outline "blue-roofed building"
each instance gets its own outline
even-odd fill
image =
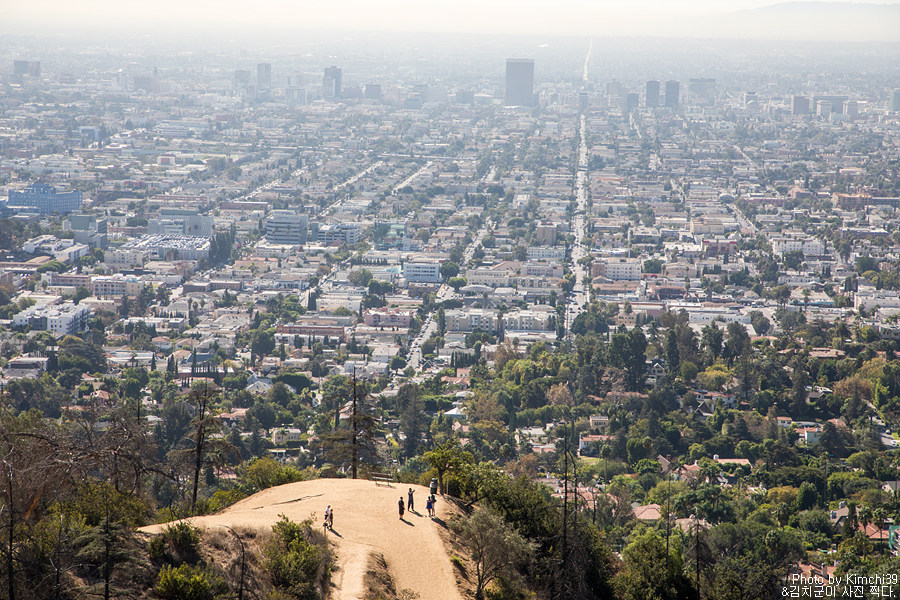
[[[43,215],[57,214],[62,215],[82,209],[82,195],[81,191],[58,192],[54,186],[40,183],[36,183],[21,191],[10,190],[7,206],[10,210],[19,213],[37,212]]]

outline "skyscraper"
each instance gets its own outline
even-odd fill
[[[804,96],[792,96],[792,115],[804,115],[809,114],[810,106],[809,98]]]
[[[660,82],[656,80],[646,81],[645,104],[647,109],[659,107],[660,91]]]
[[[323,98],[335,100],[342,98],[342,68],[335,66],[325,68],[323,80]]]
[[[626,93],[624,104],[624,110],[627,112],[631,112],[637,109],[639,105],[639,93],[634,92]]]
[[[695,105],[710,106],[715,103],[716,95],[716,80],[713,78],[691,78],[688,83],[688,95],[691,103]]]
[[[271,89],[272,81],[271,64],[267,63],[259,63],[257,66],[257,85],[258,89],[265,90]]]
[[[13,73],[17,76],[27,76],[35,78],[40,78],[41,74],[41,65],[40,61],[14,60],[13,67]]]
[[[673,80],[668,80],[665,85],[665,106],[669,108],[677,108],[679,104],[680,88],[680,82]]]
[[[507,59],[506,72],[505,105],[510,106],[534,106],[534,59]]]
[[[900,89],[894,89],[892,94],[891,103],[891,111],[896,112],[900,112]]]

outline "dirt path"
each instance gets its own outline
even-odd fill
[[[389,566],[398,590],[409,589],[419,594],[422,600],[463,600],[456,586],[454,571],[439,534],[441,526],[427,517],[424,505],[429,492],[426,487],[395,484],[391,487],[379,486],[370,481],[341,479],[322,479],[270,488],[238,502],[219,514],[193,518],[190,522],[202,529],[211,529],[221,525],[267,529],[283,514],[297,522],[313,514],[316,525],[321,526],[325,507],[330,504],[335,511],[334,532],[327,535],[337,546],[339,570],[333,575],[334,600],[357,600],[362,598],[364,573],[369,552],[376,550],[382,552]],[[415,512],[406,511],[404,521],[398,517],[398,500],[402,497],[405,503],[409,487],[414,488]],[[438,500],[437,518],[447,520],[447,504]],[[157,534],[165,526],[153,525],[142,530]]]

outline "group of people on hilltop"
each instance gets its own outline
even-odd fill
[[[414,512],[414,492],[413,488],[409,488],[407,496],[409,497],[405,504],[402,497],[398,500],[399,517],[402,521],[406,510]],[[324,519],[324,528],[327,530],[333,530],[334,510],[330,504],[325,508]],[[426,498],[426,509],[429,517],[436,517],[436,495],[433,493]]]
[[[402,521],[405,510],[414,511],[414,490],[409,487],[408,494],[408,499],[406,505],[404,505],[404,501],[402,497],[398,500],[399,517]],[[426,508],[429,517],[435,517],[436,515],[435,509],[436,503],[436,498],[433,493],[426,499]]]

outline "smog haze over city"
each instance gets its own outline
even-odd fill
[[[766,600],[819,597],[885,599],[900,595],[900,3],[887,1],[542,0],[124,1],[5,0],[0,23],[0,596],[12,600],[268,598],[272,600]]]

